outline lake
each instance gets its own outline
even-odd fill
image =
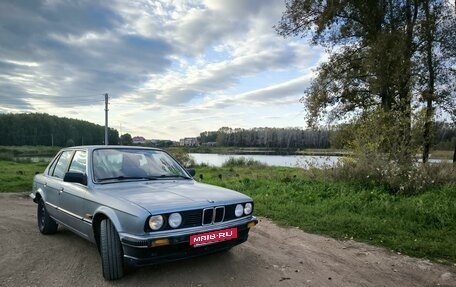
[[[252,159],[260,162],[270,166],[298,167],[306,168],[310,166],[318,167],[333,166],[338,162],[340,156],[318,156],[296,155],[245,155],[231,154],[227,155],[223,154],[194,153],[189,153],[190,156],[195,160],[196,164],[200,164],[204,163],[213,166],[219,167],[230,158],[241,158]]]

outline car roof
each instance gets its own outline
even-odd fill
[[[89,151],[89,152],[98,149],[128,149],[147,150],[154,150],[163,151],[162,149],[150,147],[136,146],[113,145],[86,145],[84,146],[76,146],[63,148],[62,150],[79,150],[83,149]]]

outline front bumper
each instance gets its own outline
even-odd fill
[[[171,230],[160,232],[152,232],[145,236],[132,236],[127,234],[119,233],[123,247],[125,263],[135,266],[141,266],[178,260],[217,252],[229,249],[246,241],[248,237],[248,233],[250,228],[259,222],[254,216],[249,217],[213,225],[190,228],[179,230]],[[196,234],[226,229],[237,227],[237,238],[233,239],[196,247],[190,245],[190,236]],[[162,246],[157,246],[153,247],[156,240],[167,239],[169,244]]]

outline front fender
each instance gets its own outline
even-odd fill
[[[118,232],[122,230],[122,226],[121,225],[118,217],[116,213],[110,208],[105,206],[101,206],[95,210],[93,217],[93,221],[92,221],[94,226],[100,222],[103,220],[101,219],[107,218],[112,222]]]
[[[91,236],[91,241],[96,242],[99,247],[100,222],[104,219],[109,219],[112,223],[118,233],[122,233],[137,234],[137,235],[144,234],[144,226],[147,216],[143,218],[143,216],[136,216],[117,210],[111,208],[106,206],[99,206],[95,211],[92,219],[93,237]]]

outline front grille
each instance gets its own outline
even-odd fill
[[[225,207],[221,206],[215,208],[215,214],[214,223],[218,223],[223,221],[225,214]]]
[[[236,204],[231,204],[231,205],[212,207],[204,209],[190,210],[180,212],[182,216],[183,220],[182,225],[178,228],[188,228],[206,225],[219,223],[236,219],[238,218],[235,215],[235,210]],[[159,230],[168,230],[172,229],[167,223]],[[145,230],[148,232],[152,231],[148,228],[148,224],[146,221]],[[169,214],[164,214],[165,218],[169,218]]]
[[[223,222],[225,215],[225,207],[223,206],[218,206],[220,207],[211,208],[207,208],[203,210],[203,225],[205,225]]]
[[[202,210],[189,210],[191,211],[186,211],[182,212],[183,223],[182,224],[181,228],[185,228],[192,227],[201,226],[202,218]]]
[[[214,210],[213,208],[203,209],[203,225],[211,224],[213,222]]]
[[[235,210],[236,204],[232,204],[234,205],[227,205],[225,209],[225,216],[224,220],[227,221],[232,220],[238,218],[235,215]]]

